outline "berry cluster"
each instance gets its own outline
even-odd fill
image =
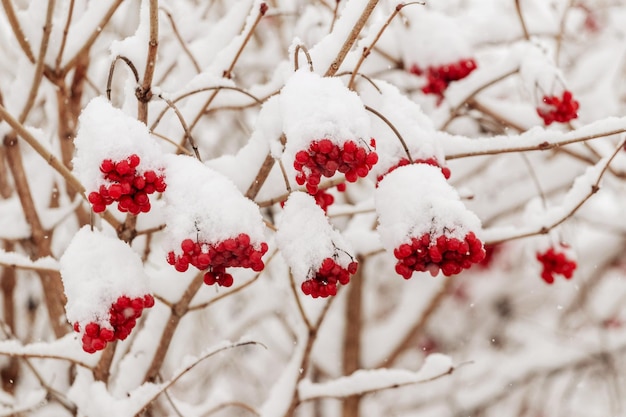
[[[109,310],[109,318],[108,323],[110,326],[103,327],[97,323],[91,322],[86,325],[84,331],[82,338],[83,350],[88,353],[94,353],[105,348],[108,342],[126,339],[134,327],[138,318],[142,315],[143,309],[152,307],[155,301],[152,295],[148,294],[143,297],[131,298],[124,296],[120,296],[112,305]],[[81,329],[79,323],[74,323],[73,327],[75,331],[80,333]]]
[[[460,80],[466,77],[477,68],[476,60],[471,59],[462,59],[455,63],[438,66],[429,66],[425,71],[415,64],[410,67],[410,72],[418,76],[425,75],[428,83],[422,88],[422,93],[437,95],[440,99],[443,98],[443,94],[451,82]]]
[[[451,172],[449,168],[445,167],[441,167],[438,161],[433,157],[426,159],[417,159],[413,162],[417,164],[421,163],[437,167],[440,167],[442,173],[446,179],[450,179]],[[398,168],[404,166],[411,164],[407,158],[401,158],[399,162],[388,169],[386,173],[381,175],[377,177],[377,182],[380,182],[384,177],[386,175]]]
[[[556,249],[552,247],[543,253],[537,253],[536,256],[537,260],[542,264],[543,268],[541,275],[542,279],[547,283],[551,285],[554,281],[554,275],[557,274],[561,275],[568,279],[572,277],[577,265],[575,261],[568,259],[565,253],[560,251],[554,250]]]
[[[191,239],[184,239],[181,244],[182,254],[177,256],[174,251],[169,252],[167,258],[168,263],[174,266],[177,271],[184,272],[192,265],[200,270],[210,269],[204,274],[204,282],[208,285],[217,284],[224,287],[230,287],[233,283],[233,276],[225,271],[227,267],[238,267],[249,268],[257,272],[263,270],[264,266],[262,256],[268,251],[268,245],[264,242],[260,243],[258,251],[252,244],[249,235],[242,233],[236,237],[230,238],[215,244],[210,244],[206,242],[198,242]]]
[[[347,182],[355,182],[358,177],[365,177],[378,160],[378,155],[370,148],[375,148],[375,143],[372,138],[370,147],[363,147],[351,140],[347,141],[340,146],[327,139],[311,142],[307,150],[300,150],[295,154],[294,167],[298,173],[295,181],[300,185],[306,184],[307,191],[313,195],[317,193],[321,177],[331,177],[338,171],[344,174]]]
[[[106,207],[116,201],[118,202],[118,209],[122,212],[126,212],[136,215],[142,212],[148,212],[151,207],[148,195],[157,192],[162,192],[167,188],[163,175],[151,170],[146,171],[142,174],[138,173],[137,168],[140,163],[140,156],[133,154],[126,159],[115,162],[109,159],[103,160],[99,169],[110,184],[100,186],[98,191],[91,192],[88,197],[94,212],[99,213],[104,211]]]
[[[537,113],[543,120],[545,125],[549,125],[554,122],[565,123],[578,117],[577,112],[579,108],[579,102],[573,99],[572,92],[565,90],[561,99],[557,96],[543,96],[542,102],[545,104],[537,108]]]
[[[337,284],[345,285],[349,283],[351,275],[356,273],[358,266],[357,262],[351,262],[346,269],[337,264],[334,259],[329,257],[324,260],[313,276],[302,283],[301,288],[304,294],[312,296],[313,298],[333,296],[337,294]]]
[[[411,277],[414,271],[424,272],[429,271],[434,274],[440,270],[444,275],[448,276],[459,273],[473,264],[482,261],[486,255],[482,242],[470,231],[463,240],[448,237],[444,235],[434,237],[427,233],[419,237],[413,237],[410,243],[402,244],[394,250],[394,255],[398,260],[395,269],[397,273],[407,279]]]

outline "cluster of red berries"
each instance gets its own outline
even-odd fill
[[[351,275],[356,273],[358,266],[357,262],[351,262],[346,269],[336,263],[334,259],[329,257],[324,260],[313,276],[302,283],[301,288],[304,294],[312,296],[313,298],[333,296],[337,294],[337,284],[345,285],[349,283]]]
[[[167,260],[169,264],[174,266],[177,271],[184,272],[192,265],[200,270],[210,269],[204,274],[204,282],[208,285],[217,284],[224,287],[230,287],[233,283],[233,276],[225,271],[227,267],[238,267],[249,268],[257,272],[263,270],[264,266],[262,256],[268,251],[268,245],[262,241],[258,250],[252,246],[249,235],[242,233],[236,237],[230,238],[215,244],[211,244],[204,242],[197,242],[190,239],[184,239],[181,244],[182,254],[177,256],[173,251],[168,253]]]
[[[88,197],[94,212],[99,213],[105,211],[106,207],[116,201],[118,202],[118,209],[122,212],[127,212],[137,216],[140,212],[148,212],[151,207],[148,195],[158,192],[163,192],[166,188],[164,177],[151,170],[145,171],[142,175],[136,171],[140,163],[140,157],[134,153],[124,160],[116,162],[106,158],[100,165],[100,171],[104,174],[104,178],[112,184],[108,185],[101,185],[98,191],[91,192]]]
[[[433,157],[426,159],[417,159],[413,162],[417,164],[421,163],[433,166],[440,168],[442,173],[446,179],[450,179],[451,172],[449,168],[445,167],[441,167],[438,161]],[[390,173],[396,169],[400,167],[405,166],[411,164],[407,158],[401,158],[399,162],[388,169],[386,173],[381,175],[377,177],[377,182],[380,182],[384,177],[386,175]]]
[[[541,277],[546,283],[551,284],[554,282],[554,275],[557,274],[561,275],[568,279],[572,277],[577,265],[575,261],[568,259],[565,253],[560,251],[554,250],[556,249],[552,247],[543,253],[537,253],[536,258],[543,266]]]
[[[425,75],[428,83],[421,89],[424,94],[432,94],[442,98],[444,92],[451,82],[460,80],[466,77],[477,68],[476,60],[471,59],[462,59],[455,63],[437,66],[429,66],[425,71],[415,64],[410,67],[410,72],[418,76]]]
[[[428,271],[435,273],[440,270],[444,275],[448,276],[460,273],[464,269],[470,268],[472,264],[482,261],[486,255],[482,242],[470,231],[463,240],[448,237],[443,235],[437,237],[431,236],[428,232],[420,237],[413,237],[410,243],[402,244],[394,250],[394,255],[398,260],[395,269],[397,273],[407,279],[411,277],[414,271],[423,272]]]
[[[82,337],[83,350],[88,353],[94,353],[105,348],[108,342],[126,339],[136,324],[136,320],[141,316],[144,309],[152,307],[155,302],[152,295],[148,294],[142,297],[132,298],[125,296],[120,296],[112,305],[109,310],[109,323],[111,328],[107,327],[102,327],[98,324],[94,322],[90,322],[85,326],[84,333]],[[80,332],[80,327],[79,323],[74,323],[73,327],[76,332]]]
[[[313,195],[317,193],[321,177],[331,177],[338,171],[344,174],[347,182],[355,182],[358,177],[365,177],[378,160],[378,155],[371,148],[375,148],[375,142],[372,138],[370,147],[363,147],[351,140],[347,141],[340,146],[327,139],[311,142],[307,150],[300,150],[295,154],[294,167],[298,173],[295,181],[300,185],[306,184],[307,191]]]
[[[574,100],[572,92],[565,90],[561,98],[557,96],[544,96],[542,100],[544,105],[537,108],[537,113],[543,120],[545,125],[549,125],[554,122],[565,123],[578,117],[577,112],[579,108],[579,104],[578,101]]]

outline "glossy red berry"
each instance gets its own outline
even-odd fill
[[[537,253],[536,258],[542,265],[541,277],[546,283],[550,284],[554,283],[554,275],[561,275],[566,279],[570,279],[577,267],[577,263],[575,261],[568,258],[566,252],[558,248],[551,247],[546,251],[542,253]]]
[[[573,99],[573,94],[568,90],[564,90],[562,97],[554,96],[543,96],[542,103],[537,109],[537,113],[543,120],[546,126],[554,122],[562,123],[566,123],[578,117],[579,102]]]

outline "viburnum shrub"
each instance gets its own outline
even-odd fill
[[[577,112],[579,108],[579,103],[573,97],[572,91],[564,90],[562,96],[552,95],[551,96],[547,95],[543,96],[542,103],[537,108],[537,113],[543,120],[545,125],[549,125],[555,122],[562,123],[566,123],[578,117]]]
[[[329,224],[323,210],[316,203],[313,197],[301,192],[293,192],[285,204],[282,216],[278,223],[278,230],[276,234],[276,242],[281,253],[290,268],[295,280],[301,282],[300,286],[303,293],[314,298],[333,296],[337,294],[338,285],[348,285],[351,275],[356,273],[358,265],[352,253],[350,246],[343,236]]]
[[[80,334],[83,351],[91,353],[104,349],[108,342],[126,339],[134,328],[144,309],[153,307],[155,300],[148,290],[148,279],[143,269],[143,265],[138,255],[124,242],[98,231],[92,231],[86,225],[76,234],[60,260],[61,266],[61,274],[67,298],[66,313],[68,320],[72,323],[74,331]]]
[[[238,415],[242,413],[267,417],[448,415],[601,416],[623,414],[626,385],[616,377],[599,384],[598,371],[610,363],[615,375],[626,375],[624,231],[626,102],[622,80],[625,6],[624,1],[380,1],[376,0],[96,1],[14,1],[0,1],[0,355],[1,415],[69,417]],[[534,237],[561,232],[577,251],[577,258],[554,238],[535,246]],[[490,264],[490,245],[506,245]]]
[[[566,244],[561,244],[557,246],[553,246],[542,252],[537,252],[536,258],[542,266],[541,277],[547,284],[553,284],[555,279],[555,275],[560,275],[567,279],[571,279],[577,267],[577,263],[573,258],[571,250]]]
[[[191,157],[170,155],[165,159],[169,185],[164,194],[167,205],[165,210],[168,239],[167,262],[179,272],[186,272],[190,265],[204,272],[204,282],[208,285],[217,285],[229,288],[233,283],[233,276],[225,269],[235,267],[248,268],[258,272],[264,269],[263,255],[268,251],[268,246],[264,239],[264,224],[257,205],[243,196],[230,180]]]
[[[378,228],[383,244],[398,259],[394,270],[406,279],[410,278],[414,272],[429,272],[434,276],[440,271],[447,276],[459,273],[484,259],[485,253],[482,243],[474,233],[480,230],[480,221],[474,214],[465,208],[454,188],[447,183],[439,168],[426,164],[414,164],[397,168],[383,178],[376,190],[376,208],[379,218]]]

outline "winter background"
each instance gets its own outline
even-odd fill
[[[626,257],[626,200],[625,101],[626,3],[622,0],[438,0],[400,3],[386,0],[169,0],[1,0],[0,27],[0,301],[0,416],[366,416],[523,416],[527,417],[626,416]],[[369,158],[353,171],[318,177],[304,162],[312,142],[326,140],[324,147],[340,149],[351,141]],[[462,242],[471,235],[487,249],[462,250],[463,272],[445,265],[431,236]],[[423,235],[429,259],[420,273],[399,265]],[[136,193],[122,204],[123,186]]]

